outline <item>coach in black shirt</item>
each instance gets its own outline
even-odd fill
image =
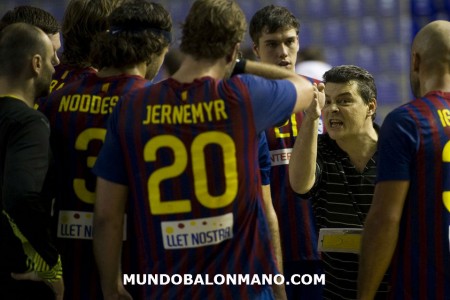
[[[377,125],[373,123],[377,106],[375,84],[372,75],[365,70],[356,66],[344,65],[330,69],[324,75],[326,101],[322,109],[316,101],[308,108],[292,153],[289,169],[290,183],[295,192],[311,198],[318,228],[325,233],[324,228],[331,229],[339,234],[344,235],[352,229],[358,235],[371,204],[376,176]],[[353,235],[349,238],[328,236],[328,241],[334,241],[326,245],[319,240],[326,279],[324,299],[357,299],[358,248],[359,244],[354,242]],[[317,136],[317,128],[321,113],[327,133]],[[387,291],[386,285],[382,285],[379,290],[380,296]],[[348,241],[339,245],[334,242],[341,239]]]

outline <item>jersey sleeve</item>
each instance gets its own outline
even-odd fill
[[[378,144],[378,155],[377,178],[377,182],[381,181],[398,180],[410,180],[410,163],[418,149],[419,145],[419,134],[415,123],[404,107],[392,111],[385,119],[381,128]]]
[[[262,185],[269,185],[270,183],[271,158],[270,155],[269,149],[265,132],[262,132],[259,136],[258,149],[258,153],[259,163],[261,178]]]
[[[260,132],[277,124],[284,123],[289,118],[293,111],[296,102],[297,94],[294,86],[289,80],[268,80],[261,77],[250,75],[239,75],[248,87],[252,103],[255,122],[257,132]]]
[[[125,166],[123,151],[121,147],[117,126],[121,108],[122,106],[123,100],[117,104],[108,120],[107,132],[104,144],[101,149],[93,169],[93,173],[97,176],[112,182],[125,185],[129,184]]]

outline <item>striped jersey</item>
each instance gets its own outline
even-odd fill
[[[58,246],[61,252],[64,271],[66,299],[100,299],[101,292],[92,249],[92,223],[96,178],[91,170],[105,138],[107,119],[121,96],[134,90],[149,85],[150,81],[136,75],[123,75],[101,78],[95,74],[91,74],[52,93],[46,98],[40,99],[39,108],[49,119],[51,130],[50,141],[55,160],[56,174],[56,199],[54,207],[55,225]]]
[[[361,228],[371,206],[376,176],[376,169],[377,153],[370,159],[362,173],[358,172],[348,156],[328,134],[321,134],[318,139],[316,181],[309,194],[311,196],[318,229],[323,228]],[[326,284],[324,288],[324,299],[356,299],[357,287],[358,262],[359,256],[353,253],[321,252],[326,279]],[[387,290],[386,280],[384,280],[377,294],[385,294]],[[374,124],[375,129],[379,127]]]
[[[450,201],[450,93],[435,91],[429,93],[422,98],[418,98],[396,109],[387,116],[383,124],[380,135],[379,148],[380,157],[377,181],[406,180],[411,181],[405,201],[399,232],[399,236],[396,249],[391,264],[391,299],[450,299],[450,251],[449,247]]]
[[[70,83],[81,79],[88,75],[96,73],[95,69],[91,67],[80,68],[71,66],[64,64],[60,64],[55,67],[55,73],[53,74],[52,79],[50,86],[50,92],[60,89],[65,85]]]
[[[270,183],[271,161],[270,154],[266,137],[265,132],[261,132],[259,137],[258,148],[259,165],[262,185],[269,185]]]
[[[304,260],[321,260],[317,250],[317,239],[314,218],[311,206],[310,200],[300,198],[292,189],[289,182],[289,173],[288,166],[290,157],[303,117],[303,113],[297,113],[292,115],[289,119],[280,126],[274,127],[266,130],[266,134],[271,155],[272,167],[270,177],[272,199],[275,211],[278,217],[281,242],[284,262]],[[314,83],[320,82],[308,77],[302,76]],[[319,133],[322,133],[323,127],[321,122],[319,125]]]
[[[225,80],[218,80],[208,77],[197,79],[193,82],[182,84],[171,78],[139,91],[119,103],[110,119],[106,140],[94,169],[97,175],[107,180],[129,186],[131,198],[128,202],[128,236],[133,253],[139,258],[139,262],[123,273],[142,274],[199,274],[213,278],[217,275],[237,274],[258,275],[274,275],[278,273],[263,206],[258,161],[258,134],[265,129],[287,119],[292,111],[297,93],[290,82],[282,80],[272,81],[249,75],[239,75]],[[137,297],[143,299],[261,299],[271,288],[266,285],[245,285],[210,285],[176,286],[150,285],[140,286]]]

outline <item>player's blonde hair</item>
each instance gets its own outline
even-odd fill
[[[182,38],[180,47],[181,51],[198,59],[218,59],[223,57],[230,53],[235,45],[243,40],[247,25],[244,13],[235,1],[229,0],[197,0],[193,4],[182,28]]]

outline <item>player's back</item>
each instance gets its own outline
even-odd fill
[[[404,120],[408,118],[411,130],[409,138],[417,141],[417,149],[411,149],[415,154],[414,160],[410,167],[410,187],[406,201],[400,231],[397,253],[393,260],[394,267],[392,273],[393,279],[396,283],[393,289],[393,297],[406,297],[413,298],[413,294],[421,297],[439,299],[448,299],[450,295],[450,250],[449,246],[450,216],[450,155],[450,94],[442,92],[430,92],[422,98],[417,99],[401,107],[394,112],[397,119]]]
[[[277,274],[266,221],[263,210],[257,152],[258,134],[265,128],[285,120],[292,112],[295,96],[293,89],[282,93],[281,88],[253,76],[237,77],[222,81],[205,77],[188,84],[182,84],[171,78],[134,93],[119,103],[111,118],[107,141],[117,141],[122,159],[107,151],[102,151],[100,165],[112,160],[119,171],[117,177],[102,172],[101,177],[126,184],[130,187],[131,196],[128,221],[130,245],[138,245],[130,253],[141,253],[134,265],[123,273],[136,274],[208,274],[212,277],[217,274]],[[186,296],[202,299],[231,299],[239,293],[244,299],[261,292],[262,286],[229,286],[225,290],[218,285],[199,288],[183,286],[179,288],[151,285],[142,289],[141,297]],[[276,89],[280,100],[272,101],[266,93]],[[260,101],[259,107],[254,106],[257,102],[251,97],[257,97]]]
[[[95,74],[97,71],[92,67],[80,67],[72,66],[65,64],[61,63],[55,67],[55,71],[52,77],[52,80],[50,86],[50,92],[58,90],[67,85],[71,83],[82,79],[87,76],[91,74]]]
[[[57,241],[62,254],[63,266],[67,272],[66,294],[68,298],[91,298],[100,293],[99,285],[92,252],[92,225],[96,178],[91,169],[102,146],[106,133],[107,119],[122,95],[151,83],[140,76],[121,75],[101,78],[94,73],[82,79],[69,84],[50,94],[48,98],[40,99],[39,108],[49,119],[51,128],[51,146],[55,161],[56,175],[56,199],[54,207],[55,212]]]
[[[150,84],[150,82],[139,76],[123,75],[100,78],[94,73],[85,78],[75,82],[51,94],[40,102],[39,108],[49,119],[52,131],[51,138],[52,147],[59,172],[61,176],[68,180],[62,180],[61,191],[64,195],[62,205],[69,199],[75,200],[92,205],[95,199],[95,178],[90,170],[101,147],[106,133],[107,120],[121,97],[134,90]]]

